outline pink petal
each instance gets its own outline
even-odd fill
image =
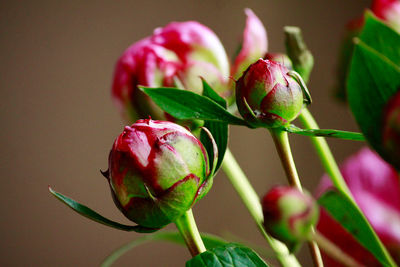
[[[355,155],[349,158],[341,167],[341,171],[345,180],[357,203],[389,251],[394,254],[400,253],[400,178],[395,169],[383,160],[374,152],[368,148],[364,148]],[[371,264],[371,255],[364,249],[348,234],[343,233],[343,228],[325,213],[321,218],[317,228],[320,232],[362,263],[369,264],[366,266],[380,266]],[[317,190],[317,197],[329,189],[333,185],[325,174]],[[325,266],[340,266],[334,264]],[[333,262],[331,258],[327,262]]]
[[[241,51],[240,51],[235,60],[231,70],[231,75],[235,78],[239,78],[247,67],[258,59],[263,57],[267,51],[267,34],[265,29],[262,23],[252,10],[247,8],[245,11],[247,17],[246,24],[243,34],[243,39]]]

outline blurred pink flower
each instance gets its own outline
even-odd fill
[[[151,116],[155,119],[172,119],[160,109],[145,95],[138,89],[138,85],[153,87],[178,87],[198,93],[202,93],[201,76],[223,97],[228,98],[234,94],[229,81],[229,74],[239,74],[251,64],[266,53],[267,45],[266,32],[261,22],[250,9],[246,9],[247,20],[244,32],[242,48],[230,72],[229,61],[224,48],[217,36],[211,29],[195,21],[179,22],[173,22],[164,27],[155,29],[153,35],[136,42],[124,52],[116,63],[112,88],[112,97],[125,118],[130,121],[134,121],[139,118]]]
[[[398,263],[400,263],[400,178],[396,170],[383,160],[374,152],[367,148],[364,148],[355,155],[349,158],[341,167],[341,171],[345,180],[357,203],[369,221],[384,244]],[[377,260],[350,235],[340,224],[335,221],[322,209],[320,219],[317,228],[322,234],[335,243],[358,261],[367,266],[381,266]],[[319,196],[328,189],[333,187],[329,178],[325,174],[317,190],[317,196]],[[325,266],[343,266],[331,258],[323,254]]]
[[[394,29],[399,32],[400,32],[400,1],[398,0],[374,0],[371,5],[371,9],[374,14],[386,22]]]
[[[229,70],[228,60],[224,48],[215,33],[205,26],[197,22],[190,21],[186,22],[173,22],[162,28],[156,28],[153,35],[135,43],[126,50],[116,63],[112,88],[112,97],[126,117],[133,120],[150,115],[156,118],[165,119],[164,114],[154,103],[137,88],[138,85],[154,87],[164,86],[168,87],[181,86],[199,92],[202,84],[198,76],[203,76],[212,84],[216,86],[226,83]]]
[[[249,65],[253,63],[264,56],[267,52],[268,46],[267,34],[265,29],[262,23],[259,19],[253,12],[253,11],[247,8],[245,12],[247,16],[246,25],[243,34],[243,38],[242,42],[241,49],[236,58],[231,69],[231,75],[235,78],[239,78]]]

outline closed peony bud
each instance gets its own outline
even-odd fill
[[[292,77],[288,75],[288,69],[280,63],[273,61],[260,59],[254,63],[244,72],[242,77],[236,83],[236,99],[239,111],[245,120],[251,125],[255,127],[266,127],[271,128],[283,126],[288,124],[298,116],[303,106],[303,96],[301,87]]]
[[[277,186],[270,190],[264,197],[262,201],[262,205],[264,217],[264,225],[267,232],[272,236],[285,243],[292,251],[296,249],[298,244],[309,239],[311,233],[311,229],[317,222],[319,213],[317,204],[308,193],[299,191],[299,190],[292,187],[284,186]]]
[[[126,50],[116,63],[112,88],[112,96],[127,121],[134,121],[139,118],[151,116],[157,119],[171,119],[146,95],[138,89],[139,85],[151,87],[179,87],[198,93],[202,93],[201,75],[222,97],[228,97],[231,93],[227,88],[229,69],[229,62],[225,51],[220,41],[213,31],[198,22],[192,21],[185,22],[173,22],[162,28],[155,29],[153,35],[135,43]]]
[[[202,144],[188,130],[171,122],[146,119],[139,120],[131,126],[126,126],[123,132],[115,141],[109,156],[109,163],[108,178],[111,188],[114,202],[127,218],[142,226],[152,228],[160,228],[174,221],[188,210],[193,204],[207,193],[212,183],[210,176],[207,154]]]
[[[386,105],[384,110],[383,117],[383,133],[382,133],[384,153],[386,154],[388,160],[400,171],[400,90],[392,97]]]

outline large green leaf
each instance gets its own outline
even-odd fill
[[[384,22],[375,17],[371,11],[367,11],[365,15],[365,24],[361,33],[359,37],[363,42],[372,48],[380,53],[395,64],[400,67],[400,34],[391,28],[387,26]]]
[[[228,140],[228,123],[210,121],[206,121],[204,126],[209,130],[214,138],[218,148],[218,161],[216,162],[215,171],[217,171],[221,165],[227,148]],[[203,84],[203,96],[207,97],[214,101],[225,109],[227,108],[227,104],[225,100],[216,93],[208,84],[205,80],[202,80]],[[209,139],[206,133],[202,132],[201,135],[201,141],[205,146],[209,154],[209,159],[214,157],[209,153],[213,151],[212,144]]]
[[[209,98],[189,91],[172,88],[156,88],[140,87],[141,90],[151,97],[154,102],[162,109],[177,119],[197,119],[221,122],[238,125],[247,125],[245,121],[231,114],[219,104]]]
[[[254,251],[249,248],[242,245],[233,243],[229,243],[224,245],[213,248],[196,256],[190,260],[186,263],[186,267],[250,267],[269,267]]]
[[[60,193],[55,191],[49,187],[49,191],[59,200],[68,206],[81,215],[104,225],[120,230],[128,231],[132,231],[140,233],[150,233],[156,231],[160,229],[149,228],[143,227],[138,225],[132,226],[121,224],[108,219],[99,214],[86,206],[81,204],[70,198]]]
[[[348,198],[341,194],[335,191],[328,191],[319,198],[318,203],[326,209],[331,216],[343,226],[346,230],[350,232],[355,239],[369,251],[385,266],[396,266],[393,262],[387,251],[383,246],[378,237],[366,220],[364,216],[358,208],[354,206]]]
[[[290,125],[283,128],[285,131],[306,136],[323,137],[329,137],[342,139],[358,141],[365,141],[364,136],[360,133],[345,131],[329,129],[302,129],[294,125]]]
[[[386,155],[385,151],[382,147],[383,110],[385,105],[388,101],[400,88],[400,68],[382,54],[367,45],[360,40],[357,40],[353,54],[349,75],[347,81],[348,99],[352,112],[364,135],[373,148],[385,159],[390,162],[390,157]],[[380,35],[379,31],[373,34]]]
[[[185,246],[185,243],[180,233],[176,231],[160,231],[155,233],[143,236],[132,241],[122,246],[114,251],[102,262],[101,267],[107,267],[111,266],[114,262],[124,254],[136,247],[143,244],[154,241],[164,241],[174,243],[180,245]],[[207,249],[211,249],[218,246],[226,244],[227,242],[221,238],[217,236],[205,233],[202,233],[201,236],[204,243]]]

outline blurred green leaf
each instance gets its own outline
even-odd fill
[[[318,203],[325,208],[330,215],[338,222],[362,245],[369,251],[385,266],[395,266],[388,253],[380,241],[378,237],[359,209],[353,205],[353,202],[343,195],[335,191],[327,191],[318,199]]]
[[[209,98],[189,91],[172,88],[156,88],[140,87],[141,90],[151,97],[154,102],[162,109],[177,119],[197,119],[221,122],[238,125],[247,125],[245,121],[231,114],[220,105]]]
[[[359,38],[367,45],[378,52],[396,65],[400,67],[400,34],[387,25],[382,21],[377,18],[370,10],[365,13],[365,23]]]
[[[249,248],[242,245],[233,243],[229,243],[224,245],[213,248],[196,256],[190,260],[186,263],[186,267],[245,267],[269,267],[254,251]]]
[[[150,233],[156,231],[160,229],[149,228],[143,227],[138,225],[134,226],[125,225],[115,222],[104,217],[99,214],[86,206],[81,204],[70,198],[60,193],[55,191],[49,187],[49,191],[59,200],[68,206],[81,215],[92,220],[107,226],[117,229],[127,231],[132,231],[140,233]]]
[[[345,131],[329,129],[302,129],[294,125],[290,125],[283,128],[285,131],[306,136],[323,137],[329,137],[342,139],[358,141],[365,141],[364,136],[360,133]]]
[[[210,131],[213,136],[218,148],[218,160],[215,164],[216,164],[215,172],[218,170],[222,163],[228,143],[228,124],[226,123],[220,122],[206,121],[204,126]],[[225,100],[216,93],[208,84],[204,79],[202,79],[203,85],[203,96],[207,97],[216,102],[225,109],[227,108],[227,104]],[[212,144],[208,137],[206,133],[202,132],[201,135],[201,141],[205,146],[209,155],[209,159],[213,158],[212,148]]]
[[[160,231],[155,233],[143,236],[132,241],[115,250],[102,262],[101,267],[109,267],[118,259],[124,254],[136,247],[143,244],[154,241],[164,241],[186,246],[184,241],[179,232],[175,231]],[[218,246],[226,244],[227,242],[221,238],[217,236],[205,233],[202,233],[201,236],[204,243],[207,249],[211,249]]]
[[[349,74],[347,81],[348,99],[351,109],[358,124],[366,139],[377,152],[386,160],[390,162],[390,157],[386,155],[385,151],[382,147],[383,110],[388,100],[400,89],[400,68],[386,57],[361,41],[357,39],[354,51]],[[373,34],[379,35],[379,32]]]

